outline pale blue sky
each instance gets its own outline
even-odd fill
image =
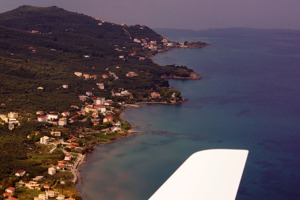
[[[153,28],[161,28],[200,29],[237,27],[268,28],[300,29],[300,0],[0,0],[0,12],[4,12],[15,8],[21,5],[50,6],[55,5],[70,11],[74,11],[97,17],[103,20],[118,23],[123,22],[130,25],[135,24],[144,24]]]

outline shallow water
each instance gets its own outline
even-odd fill
[[[113,199],[148,199],[190,154],[200,150],[215,148],[235,148],[248,149],[250,153],[237,197],[238,200],[268,199],[279,200],[300,198],[299,184],[300,180],[300,125],[300,31],[272,31],[244,29],[228,29],[197,32],[181,31],[159,30],[162,34],[172,39],[193,40],[201,39],[213,44],[203,49],[177,49],[155,56],[154,61],[161,64],[168,64],[187,65],[203,75],[203,79],[198,81],[170,81],[171,86],[179,89],[188,101],[180,105],[153,105],[127,109],[123,117],[133,125],[135,130],[143,132],[109,145],[100,145],[93,154],[89,155],[84,165],[80,168],[83,182],[78,186],[85,200]]]

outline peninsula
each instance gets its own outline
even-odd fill
[[[50,199],[82,199],[76,189],[77,175],[76,169],[87,153],[91,151],[96,144],[111,142],[123,137],[127,137],[130,131],[130,124],[119,117],[122,112],[128,105],[133,105],[137,103],[160,103],[175,104],[180,103],[183,99],[180,92],[169,87],[168,79],[199,79],[200,75],[185,66],[160,66],[151,60],[152,55],[174,48],[202,48],[208,44],[201,42],[175,42],[163,37],[144,25],[128,26],[124,24],[119,25],[81,14],[67,11],[57,7],[43,7],[22,6],[14,10],[0,14],[0,76],[1,80],[0,95],[0,181],[1,199],[33,199],[37,200]]]

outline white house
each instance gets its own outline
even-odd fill
[[[49,198],[53,198],[56,197],[57,194],[58,193],[52,190],[46,190],[45,192],[47,197]]]
[[[15,174],[15,176],[21,177],[25,175],[26,171],[24,170],[18,170]]]
[[[43,115],[42,116],[38,116],[37,120],[39,121],[37,122],[45,122],[43,123],[47,122],[47,116]]]
[[[104,90],[105,88],[104,83],[96,83],[96,85],[97,85],[99,89]]]
[[[44,137],[40,138],[40,143],[43,144],[49,144],[50,138],[47,136],[42,136]]]
[[[0,114],[0,118],[6,123],[8,123],[8,117],[6,115],[2,114]]]
[[[121,91],[121,96],[130,96],[132,94],[126,90],[123,91]]]
[[[64,111],[66,112],[62,112],[62,116],[66,117],[69,116],[70,116],[70,112],[68,111]]]
[[[14,194],[15,190],[15,188],[13,187],[10,187],[6,188],[5,192],[8,193]]]
[[[61,132],[59,131],[51,131],[51,135],[58,137],[61,137]]]
[[[54,167],[50,167],[49,169],[48,167],[48,173],[49,175],[53,175],[56,174],[56,169]]]
[[[48,199],[46,195],[47,194],[42,193],[38,195],[38,200],[47,200]]]
[[[79,99],[82,101],[86,101],[88,97],[88,96],[83,95],[79,95]]]
[[[61,194],[59,194],[56,199],[57,200],[65,200],[65,196]]]
[[[121,127],[121,123],[122,122],[118,121],[112,125],[116,126],[114,127]]]
[[[94,94],[90,91],[87,91],[86,94],[88,96],[92,96]]]
[[[99,105],[103,105],[105,101],[105,98],[103,97],[99,97],[94,100],[94,104]]]
[[[56,114],[47,114],[47,120],[54,120],[58,119],[58,115]]]
[[[89,79],[90,78],[90,74],[86,73],[82,73],[84,74],[82,75],[85,79]]]
[[[79,77],[81,77],[83,75],[82,72],[74,72],[75,75]]]
[[[134,38],[133,42],[134,41],[136,43],[141,43],[141,40],[137,39],[139,38]]]
[[[112,132],[117,132],[121,130],[121,128],[117,127],[113,126],[115,127],[112,127],[111,131],[112,129]]]
[[[35,176],[37,177],[33,178],[33,181],[37,181],[36,182],[40,181],[44,179],[44,176]]]
[[[60,118],[58,122],[59,127],[60,126],[64,126],[67,125],[67,118]]]
[[[18,113],[14,112],[10,112],[9,114],[8,112],[8,118],[11,119],[17,119],[18,117]]]
[[[36,114],[39,115],[44,115],[44,111],[36,111]]]
[[[71,157],[72,159],[71,154],[67,154],[64,158],[64,160],[69,161],[71,161]]]
[[[106,107],[102,105],[95,105],[94,108],[95,108],[99,111],[101,112],[99,113],[105,113],[106,111]]]
[[[35,189],[39,188],[40,184],[39,184],[35,181],[30,181],[27,183],[25,183],[25,187],[29,188],[30,189]]]

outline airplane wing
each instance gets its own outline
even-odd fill
[[[190,156],[174,173],[148,200],[233,200],[235,199],[248,155],[248,150],[218,149],[211,149],[197,152]]]

